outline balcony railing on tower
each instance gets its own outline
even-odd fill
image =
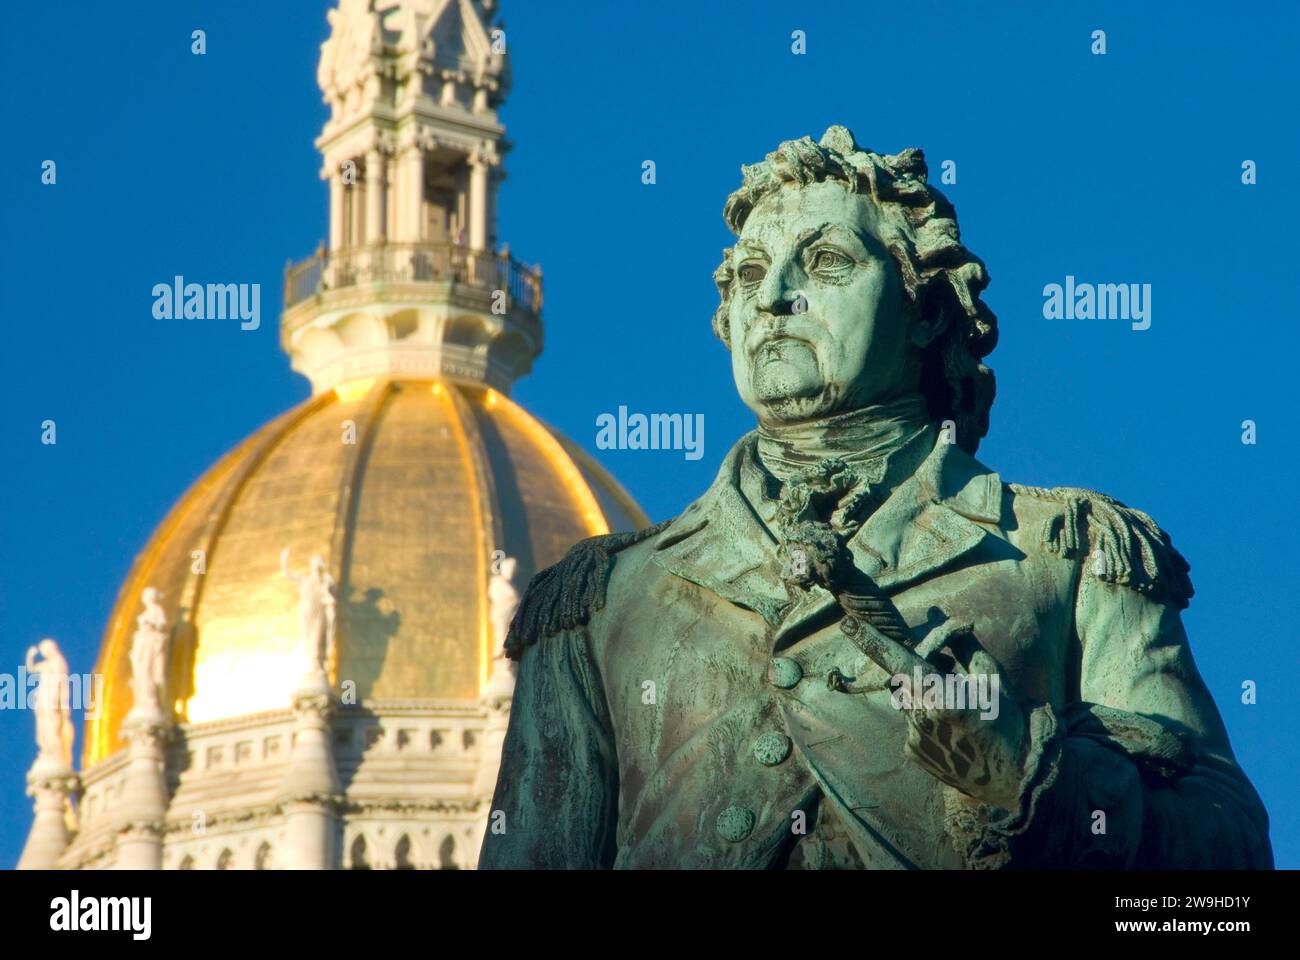
[[[369,283],[452,283],[487,291],[504,290],[509,302],[539,315],[542,304],[542,280],[540,268],[531,268],[513,258],[505,251],[475,251],[460,245],[423,243],[387,243],[317,253],[308,259],[286,267],[284,299],[286,309],[321,292]]]

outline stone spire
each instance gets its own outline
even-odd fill
[[[505,30],[493,25],[495,0],[344,0],[328,15],[333,33],[323,45],[317,78],[332,113],[316,143],[324,159],[321,175],[329,184],[329,244],[314,257],[287,269],[282,341],[295,369],[307,376],[318,393],[345,381],[385,375],[446,376],[484,382],[505,391],[541,351],[541,272],[514,261],[496,239],[496,196],[507,146],[497,113],[510,83]]]
[[[171,725],[143,715],[127,717],[123,730],[124,737],[129,741],[129,756],[118,817],[120,821],[117,837],[117,855],[115,865],[118,869],[134,869],[153,870],[161,869],[165,820],[169,799],[165,770],[165,748],[171,733]]]
[[[41,766],[39,759],[27,775],[28,793],[34,800],[34,821],[16,868],[21,870],[32,869],[55,869],[72,836],[70,801],[79,786],[78,774],[69,769],[59,769]]]
[[[286,829],[285,854],[286,866],[291,869],[332,869],[336,863],[337,816],[342,790],[332,746],[331,722],[335,706],[335,698],[323,673],[316,672],[307,676],[294,696],[292,705],[296,717],[289,760],[281,783],[279,801],[285,816]]]

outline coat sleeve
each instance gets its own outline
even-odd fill
[[[1019,811],[979,829],[968,853],[974,865],[1024,867],[1053,866],[1172,869],[1203,868],[1272,868],[1267,815],[1255,790],[1236,763],[1219,713],[1192,659],[1177,600],[1085,572],[1078,586],[1076,609],[1078,699],[1059,710],[1040,705],[1031,715],[1033,744]]]
[[[585,627],[562,630],[523,649],[518,665],[515,691],[498,779],[479,862],[480,869],[584,869],[612,867],[615,851],[618,787],[616,756],[605,699]]]

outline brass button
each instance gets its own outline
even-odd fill
[[[738,842],[744,840],[752,832],[756,819],[753,812],[743,807],[732,805],[725,809],[717,818],[716,827],[718,834],[724,839],[730,842]]]
[[[769,665],[769,680],[776,687],[782,689],[789,689],[795,687],[801,680],[803,676],[802,668],[796,660],[786,657],[773,657]]]

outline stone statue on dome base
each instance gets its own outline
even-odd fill
[[[68,665],[55,640],[47,638],[27,650],[25,665],[28,676],[37,678],[38,686],[31,700],[35,713],[38,756],[32,769],[44,772],[71,770],[74,729],[71,719],[71,700],[69,682]]]
[[[513,582],[517,567],[517,560],[498,551],[493,556],[488,586],[489,613],[492,632],[492,658],[488,684],[484,694],[485,701],[495,709],[507,708],[513,695],[515,680],[515,664],[506,654],[505,643],[509,628],[519,603],[519,593]]]
[[[143,610],[137,618],[137,628],[133,636],[130,657],[132,680],[133,703],[126,719],[126,723],[162,724],[165,720],[163,706],[166,687],[166,665],[168,638],[166,614],[160,602],[162,595],[155,587],[146,587],[141,594]]]
[[[299,614],[302,643],[308,666],[300,687],[302,692],[330,691],[329,670],[334,658],[335,648],[337,601],[335,580],[329,573],[322,556],[314,555],[310,559],[309,572],[295,575],[289,568],[290,549],[286,547],[281,551],[280,566],[282,575],[295,584],[299,592]]]

